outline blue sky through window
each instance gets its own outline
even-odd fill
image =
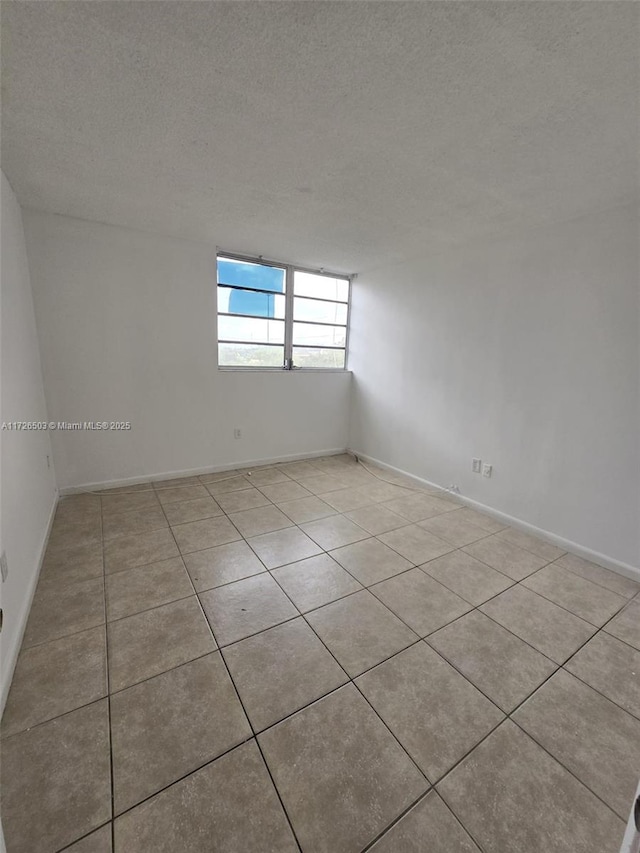
[[[285,289],[285,270],[272,267],[219,258],[218,263],[218,284],[236,285],[253,288],[257,290],[275,291],[284,295]],[[272,294],[262,294],[249,291],[230,291],[228,312],[239,314],[246,314],[258,317],[275,318],[276,297]]]

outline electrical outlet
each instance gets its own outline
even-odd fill
[[[481,473],[482,468],[482,464],[481,459],[477,458],[473,458],[472,461],[472,469],[474,473]]]
[[[0,570],[2,582],[6,582],[9,572],[8,563],[5,550],[3,551],[0,557]]]
[[[242,437],[242,432],[241,428],[234,428],[234,438],[237,439],[241,439]]]
[[[483,476],[487,478],[491,478],[492,474],[492,465],[490,464],[484,464],[482,468],[482,472]]]

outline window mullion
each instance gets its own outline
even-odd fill
[[[285,333],[284,356],[285,362],[284,366],[291,370],[292,364],[293,317],[293,302],[294,270],[293,266],[289,265],[286,268],[286,287],[285,310]]]

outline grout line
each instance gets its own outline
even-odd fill
[[[188,576],[202,614],[209,628],[217,648],[216,650],[223,665],[251,732],[251,737],[246,742],[253,740],[256,745],[282,808],[283,812],[291,830],[294,839],[300,851],[302,850],[295,831],[293,825],[267,763],[260,744],[256,736],[255,730],[233,677],[227,662],[221,650],[219,643],[208,616],[196,591],[191,577],[187,570]]]
[[[104,514],[101,500],[100,505],[100,525],[102,537],[103,598],[104,616],[105,659],[108,721],[109,755],[110,781],[110,792],[111,840],[112,850],[115,850],[114,820],[115,804],[114,766],[113,751],[113,734],[111,700],[111,686],[109,660],[109,638],[107,626],[107,602],[106,571],[104,551]]]
[[[385,835],[391,827],[400,821],[419,802],[430,793],[430,790],[435,792],[435,786],[440,784],[452,772],[456,769],[459,764],[467,758],[468,756],[472,752],[501,725],[508,719],[511,719],[511,715],[518,711],[523,704],[530,700],[544,686],[548,680],[550,680],[559,670],[564,668],[567,663],[577,654],[580,652],[582,648],[590,642],[598,634],[604,631],[606,634],[605,627],[624,609],[626,608],[631,598],[626,598],[620,594],[606,587],[604,587],[596,582],[589,581],[590,580],[579,575],[577,573],[573,573],[584,581],[586,581],[596,587],[606,589],[608,591],[618,595],[619,598],[624,598],[623,604],[613,613],[602,626],[595,626],[586,620],[582,620],[597,630],[567,658],[562,665],[548,658],[546,655],[522,638],[514,634],[507,628],[498,622],[487,614],[478,609],[489,601],[497,597],[507,590],[502,590],[490,598],[475,606],[472,602],[466,602],[463,596],[459,595],[455,590],[452,590],[436,578],[432,577],[429,572],[422,568],[423,565],[427,565],[434,560],[431,560],[423,564],[413,564],[406,569],[389,578],[386,578],[366,586],[363,584],[363,588],[350,593],[345,596],[342,596],[334,601],[328,602],[310,610],[302,612],[298,606],[294,602],[275,577],[273,576],[273,571],[293,563],[301,562],[297,560],[292,561],[292,563],[283,564],[283,566],[274,567],[274,569],[269,569],[257,554],[258,558],[265,567],[266,572],[268,572],[271,577],[276,583],[279,588],[291,603],[299,615],[291,617],[291,619],[283,620],[284,621],[241,638],[224,646],[220,646],[207,616],[200,601],[200,595],[210,591],[239,582],[248,578],[242,578],[235,581],[230,581],[230,582],[210,588],[210,590],[196,591],[190,574],[184,563],[184,556],[178,547],[179,555],[184,568],[187,573],[193,590],[193,593],[196,597],[201,610],[216,643],[217,649],[205,654],[211,654],[217,651],[223,661],[231,682],[247,719],[251,730],[254,734],[241,742],[246,743],[253,739],[257,744],[259,750],[293,833],[294,832],[294,836],[298,841],[276,784],[257,739],[255,730],[245,710],[244,705],[236,687],[237,688],[229,669],[222,650],[280,625],[290,622],[298,618],[303,618],[308,627],[313,631],[314,634],[322,644],[322,645],[340,667],[343,672],[345,671],[336,657],[326,645],[313,628],[306,618],[306,615],[355,594],[358,592],[362,592],[365,589],[373,595],[379,603],[381,604],[393,614],[397,618],[416,634],[416,641],[403,649],[398,650],[387,658],[375,664],[363,672],[351,678],[348,673],[344,673],[348,680],[341,685],[326,693],[301,708],[294,711],[282,718],[273,724],[263,729],[259,733],[266,731],[273,727],[281,723],[311,706],[309,706],[318,702],[350,683],[352,683],[376,715],[382,722],[385,727],[396,741],[411,761],[417,767],[413,759],[399,741],[395,735],[380,716],[374,707],[371,704],[359,689],[358,685],[355,682],[355,679],[390,660],[407,649],[419,642],[426,642],[429,648],[433,648],[426,638],[449,626],[448,625],[452,624],[468,615],[468,614],[477,610],[504,630],[511,634],[538,653],[550,660],[554,665],[554,671],[529,694],[511,711],[507,713],[497,706],[501,713],[506,714],[506,716],[498,724],[492,728],[492,730],[469,750],[455,765],[449,769],[438,781],[432,784],[420,768],[418,769],[422,776],[425,778],[429,786],[427,791],[420,795],[414,802],[404,810],[404,812],[397,816],[394,819],[377,837],[367,844],[365,850],[369,850],[383,835]],[[433,631],[430,632],[423,637],[418,634],[400,617],[391,608],[378,598],[371,590],[371,588],[413,570],[414,568],[419,568],[432,580],[444,587],[441,586],[467,603],[472,607],[467,611],[449,622],[447,622],[444,626],[441,626]],[[109,747],[110,747],[110,769],[111,769],[111,799],[112,799],[111,815],[112,814],[112,818],[110,822],[112,827],[112,836],[113,836],[113,822],[115,818],[113,809],[114,785],[113,785],[113,750],[112,750],[112,738],[111,738],[111,708],[110,708],[110,696],[122,691],[114,691],[114,694],[112,694],[110,689],[109,667],[108,666],[109,661],[108,625],[113,623],[107,623],[107,614],[106,614],[106,577],[107,577],[107,573],[106,573],[105,558],[104,558],[104,544],[102,550],[103,553],[103,572],[102,572],[102,578],[103,578],[103,606],[105,611],[105,622],[103,626],[105,631],[105,643],[106,643],[106,665],[107,665],[107,698],[108,699],[108,708],[109,708]],[[536,743],[566,770],[577,779],[579,783],[585,787],[599,799],[601,799],[591,789],[566,767],[554,756],[540,744],[513,719],[514,724],[518,725],[518,727],[522,731]],[[470,684],[496,706],[496,703],[479,688],[453,664],[446,658],[447,657],[436,649],[432,650],[439,655]],[[529,577],[547,566],[554,563],[562,557],[559,557],[536,570],[527,576],[520,581],[516,581],[493,566],[488,567],[502,574],[512,582],[511,585],[507,589],[512,589],[515,586],[521,585],[523,580],[526,580],[526,577]],[[36,646],[59,640],[67,636],[71,636],[78,633],[82,633],[82,631],[91,630],[93,627],[100,627],[100,626],[91,626],[90,628],[84,628],[77,632],[73,632],[69,635],[63,635],[62,637],[56,637],[38,644],[35,644]],[[185,778],[233,749],[237,748],[240,744],[236,745],[209,762],[207,762],[198,768],[196,768],[180,778]],[[548,599],[543,595],[534,590],[531,590],[529,587],[524,588],[541,596],[541,598],[547,600],[574,616],[578,615],[566,609],[551,599]],[[622,707],[595,688],[582,681],[578,676],[573,676],[602,696],[604,696],[617,707]],[[150,799],[175,784],[181,779],[178,779],[156,792],[146,799]],[[157,605],[153,608],[148,608],[145,610],[136,612],[145,612],[150,609],[155,609],[177,601],[184,600],[184,598],[175,599],[160,605]],[[400,486],[400,488],[408,488],[411,491],[418,493],[430,495],[431,493],[423,489],[411,489],[411,487]],[[503,531],[487,531],[486,535],[475,541],[481,541]],[[377,539],[377,541],[382,541],[377,536],[362,528],[367,535],[364,540],[359,540],[360,542],[370,538]],[[153,563],[144,564],[140,566],[131,567],[131,569],[121,570],[121,572],[111,573],[116,575],[126,571],[137,568],[143,568],[145,566],[153,565]],[[629,648],[633,649],[634,651],[639,651],[633,647],[631,644],[626,643],[625,641],[615,637],[613,639],[617,639]],[[341,568],[359,583],[362,583],[347,569],[341,565]],[[243,541],[249,545],[250,548],[251,546],[247,538],[239,531],[241,538],[240,540],[235,540],[235,541]],[[458,819],[457,817],[447,802],[440,796],[441,799],[445,804],[446,806],[456,818],[457,821]],[[348,518],[346,513],[339,513],[337,511],[331,516],[325,518],[331,518],[336,515],[339,515],[344,518]],[[454,545],[452,548],[452,551],[447,553],[452,553],[459,550],[463,550],[466,546],[455,547]],[[102,531],[103,524],[102,502],[101,501],[100,526]],[[171,534],[175,543],[177,548],[177,542],[173,530],[169,524],[169,530],[171,530]],[[196,660],[206,655],[199,656],[190,661],[186,661],[177,666],[185,665],[192,662],[192,660]],[[383,506],[383,502],[380,502],[380,500],[369,506]],[[229,518],[229,514],[222,510],[223,513],[222,517],[226,517],[233,524],[232,520]],[[148,680],[163,673],[155,673],[153,676],[150,676],[142,681]],[[409,521],[403,526],[416,525],[418,523]],[[130,616],[136,615],[135,613],[125,617],[120,617],[120,619],[112,621],[121,621],[121,619],[130,618]],[[160,504],[162,510],[166,519],[165,505]],[[149,490],[138,490],[131,492],[132,494],[139,494],[140,492]],[[72,709],[64,714],[58,716],[64,716],[67,713],[72,713],[74,710],[79,710],[76,708]],[[293,526],[300,530],[302,529],[299,524],[294,523]],[[611,807],[607,806],[617,817],[619,817],[615,811]],[[255,577],[265,573],[261,572],[248,577]],[[311,497],[317,497],[322,500],[322,496],[319,495],[310,495]],[[447,510],[445,513],[437,514],[440,515],[446,515],[449,512],[455,510]],[[527,549],[520,548],[520,550],[533,554],[534,552],[527,551]],[[97,702],[106,697],[101,697],[88,705]],[[143,531],[140,533],[140,536],[148,532],[155,532],[155,531]],[[135,685],[129,685],[128,687],[122,688],[124,690],[134,687]],[[278,506],[274,502],[267,498],[270,501],[270,505]],[[163,672],[168,672],[178,667],[170,667],[170,669]],[[48,720],[36,725],[43,725],[46,722],[51,722]],[[137,803],[130,808],[134,808],[142,803]],[[91,830],[92,833],[101,827],[97,827]],[[325,474],[326,472],[321,469],[318,469],[321,473]],[[357,525],[357,522],[353,522],[352,519],[348,519],[359,527],[360,525]],[[461,824],[467,833],[469,831],[464,827],[464,824]],[[196,521],[203,521],[207,519],[197,519]],[[139,535],[135,533],[132,534],[123,534],[124,535]],[[293,482],[297,482],[295,478],[291,478]],[[544,559],[540,555],[533,555],[538,556],[540,559]],[[113,540],[103,540],[103,543]],[[328,553],[323,547],[323,553]],[[629,713],[626,709],[621,709],[627,713]],[[291,528],[282,528],[284,531]],[[214,518],[220,518],[221,516],[214,516]],[[165,559],[175,559],[175,557],[172,558],[165,558]],[[215,495],[212,495],[213,499],[215,500]],[[512,546],[519,549],[519,546]],[[143,682],[136,682],[136,685]],[[245,476],[240,474],[235,476]],[[191,522],[184,522],[185,524],[191,523]],[[422,528],[430,533],[426,528]],[[189,552],[189,553],[199,553],[199,552]],[[264,507],[258,507],[258,509],[264,508]],[[136,510],[131,510],[131,512],[135,512]],[[269,531],[269,532],[278,532],[278,531]],[[201,549],[201,551],[210,549]],[[154,561],[155,563],[163,561]],[[353,487],[353,488],[361,488],[361,487]],[[302,522],[306,524],[310,522]],[[401,530],[402,527],[396,529]],[[162,530],[167,528],[159,528]],[[348,544],[356,544],[356,543],[348,543]],[[127,809],[126,811],[130,811],[131,809]],[[568,568],[567,571],[572,571]],[[502,529],[509,529],[508,527]],[[435,560],[439,558],[432,558]],[[155,489],[152,487],[153,492]],[[384,480],[383,482],[389,482]],[[397,485],[393,483],[391,485]],[[124,494],[122,492],[118,494]],[[458,508],[464,508],[462,506]],[[437,535],[432,533],[431,535]],[[447,543],[453,545],[453,543]],[[344,547],[339,545],[338,547]],[[328,556],[332,556],[329,553]],[[80,706],[80,707],[87,707],[85,706]],[[56,717],[50,719],[56,719]],[[304,529],[302,532],[305,533]],[[383,480],[379,477],[377,478]],[[607,634],[607,636],[612,636]],[[33,648],[34,646],[28,648]],[[563,670],[569,672],[568,670]],[[20,734],[17,732],[15,734]],[[113,837],[112,837],[112,842],[113,842]],[[319,547],[322,547],[320,544]],[[329,473],[329,477],[331,474]],[[269,505],[265,505],[265,507]],[[93,578],[97,580],[97,578]],[[141,801],[144,802],[145,800]],[[471,835],[470,833],[467,834]],[[170,488],[169,486],[167,488]],[[570,673],[572,675],[573,673]]]
[[[94,833],[99,831],[105,827],[109,827],[111,834],[112,847],[110,851],[114,851],[113,842],[113,820],[109,820],[92,829],[88,832],[77,838],[68,844],[66,844],[61,848],[56,848],[56,853],[65,853],[65,851],[69,851],[75,844],[88,838]]]
[[[555,755],[533,735],[522,726],[517,720],[509,718],[511,722],[515,725],[541,749],[551,758],[555,761],[583,787],[587,790],[607,808],[611,812],[620,820],[625,823],[628,815],[626,813],[624,818],[620,816],[610,804],[609,804],[559,758]]]
[[[436,794],[435,789],[430,784],[430,787],[416,798],[387,826],[380,832],[369,842],[362,849],[361,853],[367,853],[379,841],[415,807],[431,794]]]
[[[568,772],[584,787],[600,800],[618,817],[617,813],[607,804],[582,780],[564,765],[562,761],[550,752],[541,744],[514,719],[512,717],[520,708],[530,700],[545,686],[547,682],[557,674],[561,669],[570,675],[574,675],[567,670],[564,670],[564,664],[558,665],[556,669],[515,707],[506,716],[498,725],[502,725],[506,720],[510,720],[549,755]],[[464,756],[434,783],[434,788],[438,785],[457,768],[459,764],[467,758],[489,735],[488,735],[480,741]],[[597,630],[595,634],[590,637],[575,650],[565,663],[573,657],[596,636],[596,634],[603,630],[604,626]],[[618,609],[607,621],[605,625],[615,618],[620,611]],[[608,697],[598,691],[594,688],[590,688],[596,692],[608,699],[618,707],[620,707]],[[492,734],[498,727],[497,725],[489,734]],[[590,687],[586,682],[581,682]],[[461,672],[460,674],[467,678]]]

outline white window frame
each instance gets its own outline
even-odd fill
[[[316,269],[265,258],[229,252],[218,249],[216,255],[216,334],[217,342],[216,355],[219,371],[278,371],[286,370],[324,372],[344,372],[348,370],[349,336],[350,327],[352,284],[355,275],[331,272],[323,268]],[[218,259],[226,259],[285,269],[284,359],[283,366],[227,365],[219,365],[219,343],[251,344],[251,341],[220,341],[217,320],[218,316],[244,316],[246,315],[220,314],[218,307],[218,287],[235,287],[217,282]],[[344,368],[328,367],[298,367],[293,364],[293,340],[294,276],[296,272],[300,272],[347,281],[347,313],[345,331],[345,347],[307,347],[310,348],[344,350]],[[342,300],[321,299],[320,297],[305,297],[301,298],[344,305]],[[323,323],[312,321],[303,321],[298,320],[294,322],[312,325],[334,325],[342,328],[342,324]],[[234,286],[238,289],[244,289],[239,286]],[[302,348],[306,345],[295,345]]]

